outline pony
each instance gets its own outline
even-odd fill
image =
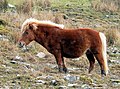
[[[97,60],[100,66],[101,71],[101,75],[105,75],[105,77],[108,73],[108,66],[106,50],[106,38],[104,34],[95,30],[87,28],[66,29],[65,29],[63,24],[57,24],[50,21],[41,21],[33,18],[29,18],[23,22],[21,29],[21,36],[19,40],[19,44],[21,48],[22,47],[28,45],[30,42],[35,41],[47,49],[47,51],[54,55],[55,58],[59,69],[59,72],[68,72],[66,65],[65,67],[64,58],[62,57],[71,58],[77,58],[84,54],[86,54],[87,58],[89,61],[89,68],[88,72],[90,73],[93,69],[94,68],[95,60]]]

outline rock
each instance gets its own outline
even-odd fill
[[[68,84],[68,87],[73,87],[79,85],[77,84]]]
[[[25,52],[29,51],[29,47],[27,46],[23,46],[22,51]]]
[[[87,84],[83,84],[81,87],[81,89],[93,89]]]
[[[39,79],[37,80],[42,79],[46,79],[46,76],[39,76],[35,79]]]
[[[21,56],[16,56],[15,59],[19,59],[18,60],[23,58],[19,57]]]
[[[53,76],[48,75],[47,77],[46,75],[46,80],[50,80],[54,78]]]
[[[120,80],[118,79],[113,79],[109,80],[112,81],[112,86],[120,86]]]
[[[14,61],[12,61],[9,63],[16,64],[17,64],[17,62],[13,60]]]
[[[10,40],[6,37],[8,36],[2,35],[0,35],[0,40],[4,41],[8,41]]]
[[[41,80],[37,80],[36,83],[45,84],[45,81]]]
[[[59,86],[59,88],[57,89],[68,89],[67,86]]]
[[[120,80],[118,79],[113,79],[109,80],[112,81],[114,83],[120,83]]]
[[[69,73],[67,76],[63,76],[65,77],[63,78],[71,83],[76,82],[74,81],[79,80],[79,77],[77,76],[71,76]]]
[[[57,69],[59,67],[55,64],[47,63],[46,64],[48,67]]]
[[[64,20],[65,19],[66,19],[70,18],[66,15],[63,15]]]
[[[81,69],[80,68],[76,68],[75,67],[71,68],[68,68],[69,72],[73,71],[77,71]]]
[[[8,2],[8,7],[11,8],[17,8],[15,6],[9,3]]]
[[[18,56],[16,56],[12,59],[15,61],[23,61],[23,58],[17,55]]]
[[[39,52],[36,56],[40,58],[44,58],[46,56],[45,53],[41,52]]]
[[[104,16],[108,18],[111,16],[109,15]]]
[[[119,54],[120,51],[117,47],[113,46],[114,47],[109,47],[107,50],[107,51],[110,55],[111,53],[114,54]]]
[[[120,61],[118,60],[109,60],[110,63],[120,64]]]
[[[76,83],[74,84],[72,84],[68,83],[68,87],[70,88],[67,89],[71,88],[70,89],[72,88],[77,89],[84,89],[80,87],[82,86],[81,85]]]
[[[52,80],[50,83],[50,84],[55,86],[58,85],[58,81],[56,80]]]

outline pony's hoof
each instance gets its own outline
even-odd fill
[[[102,77],[107,76],[106,72],[103,70],[101,70],[101,73]]]
[[[59,68],[59,72],[63,72],[63,70],[60,66]]]
[[[68,71],[66,67],[63,68],[59,67],[59,72],[63,73],[67,73]]]
[[[66,73],[68,73],[68,71],[66,67],[62,69],[64,70],[63,71]]]

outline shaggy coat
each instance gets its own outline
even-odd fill
[[[79,57],[85,53],[89,61],[90,65],[89,69],[89,73],[93,70],[95,61],[96,58],[101,68],[101,74],[103,75],[107,75],[108,71],[108,67],[106,53],[106,38],[104,34],[100,32],[90,29],[86,28],[70,29],[64,29],[64,26],[62,25],[53,23],[49,21],[39,21],[35,19],[30,18],[25,21],[22,26],[22,34],[20,39],[19,42],[21,46],[27,45],[33,40],[37,42],[47,49],[47,50],[55,56],[57,64],[58,64],[59,70],[60,72],[65,71],[63,72],[67,72],[67,69],[65,65],[63,57],[71,58],[75,58]]]

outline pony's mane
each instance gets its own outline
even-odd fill
[[[37,23],[42,25],[46,25],[55,26],[63,29],[64,27],[64,25],[62,24],[57,24],[48,20],[44,20],[42,21],[32,18],[28,18],[30,19],[27,19],[23,22],[22,27],[23,28],[25,28],[23,27],[30,23],[36,23],[37,25]]]

